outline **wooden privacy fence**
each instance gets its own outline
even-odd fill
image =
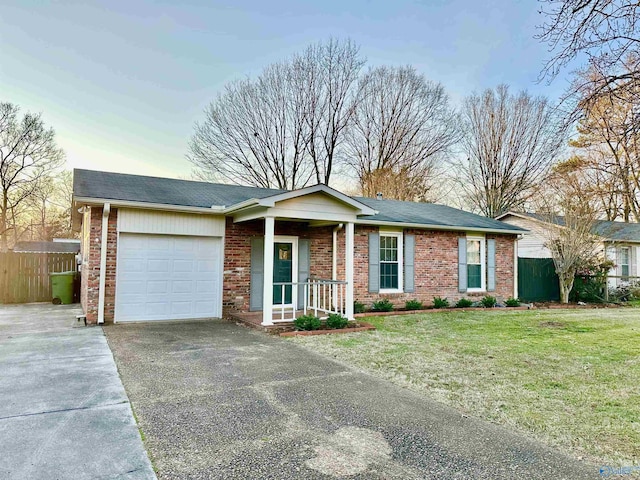
[[[0,252],[0,303],[22,303],[51,301],[52,297],[49,274],[55,272],[76,271],[75,253],[28,253]]]

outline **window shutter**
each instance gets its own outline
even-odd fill
[[[404,235],[404,292],[411,293],[415,291],[414,256],[415,258],[415,235]]]
[[[310,240],[306,239],[299,239],[298,244],[298,282],[299,282],[297,298],[297,308],[301,310],[304,306],[304,291],[305,287],[301,284],[309,279],[310,271]]]
[[[495,276],[496,266],[496,243],[495,239],[488,239],[487,242],[487,291],[495,291],[496,287],[496,280]]]
[[[379,292],[380,272],[380,266],[379,262],[380,254],[380,241],[378,232],[369,233],[368,242],[368,250],[369,263],[368,280],[369,292],[374,293]]]
[[[467,250],[467,242],[466,237],[459,237],[458,240],[458,268],[459,292],[463,293],[467,291],[467,262],[466,258]]]
[[[250,269],[250,311],[259,311],[263,310],[263,292],[264,270],[264,237],[252,237],[250,240],[251,244]]]
[[[630,275],[633,276],[637,276],[637,257],[638,247],[634,246],[630,246],[629,249],[630,261],[629,259],[630,265]],[[637,280],[635,279],[631,279],[631,281],[635,282]]]

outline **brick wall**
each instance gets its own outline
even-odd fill
[[[405,229],[403,233],[415,235],[415,291],[411,293],[394,293],[390,294],[372,293],[368,292],[368,233],[378,231],[377,227],[356,225],[354,243],[354,299],[370,307],[373,302],[381,298],[388,298],[397,307],[403,307],[407,299],[418,299],[426,305],[431,305],[435,296],[445,297],[452,303],[463,297],[476,299],[488,294],[504,299],[513,296],[513,258],[515,237],[511,235],[487,235],[487,239],[496,238],[496,288],[495,292],[479,293],[466,293],[462,294],[458,292],[458,238],[463,235],[458,232],[434,231],[415,229]],[[339,279],[344,279],[344,229],[339,232],[338,249],[338,265]]]
[[[415,235],[416,242],[415,259],[415,293],[383,294],[368,292],[368,234],[379,229],[375,227],[357,225],[355,229],[354,248],[354,298],[368,306],[379,298],[388,298],[399,307],[403,307],[406,300],[416,298],[430,305],[434,296],[447,297],[451,303],[462,297],[480,297],[485,294],[458,293],[457,247],[459,233],[410,229],[404,231]],[[231,218],[226,220],[223,287],[223,309],[249,310],[250,284],[250,237],[264,235],[264,220],[259,220],[234,224]],[[311,258],[310,273],[320,278],[332,278],[332,227],[309,227],[305,222],[288,222],[276,221],[274,234],[295,236],[311,240]],[[87,264],[83,265],[81,299],[88,322],[96,323],[98,307],[102,208],[94,207],[88,216],[90,223],[90,238]],[[509,235],[487,235],[487,239],[492,238],[496,239],[496,291],[491,293],[502,300],[513,295],[513,270],[514,237]],[[105,322],[112,323],[114,318],[117,245],[117,209],[112,209],[109,217],[107,266],[105,300]],[[338,280],[345,280],[344,248],[346,232],[342,228],[338,233]]]
[[[239,223],[235,223],[229,217],[226,221],[224,270],[223,283],[223,306],[224,310],[235,309],[241,311],[249,311],[250,289],[250,245],[251,237],[258,236],[264,236],[264,220]],[[321,278],[331,278],[332,272],[332,227],[309,227],[305,222],[289,222],[275,221],[275,235],[296,236],[302,239],[311,239],[311,246],[310,273]]]
[[[81,279],[81,296],[84,300],[83,307],[88,323],[97,323],[99,296],[100,256],[102,237],[102,207],[93,207],[89,216],[89,248],[87,262],[83,267]],[[108,222],[107,249],[107,261],[105,291],[105,309],[104,314],[105,322],[112,323],[114,318],[116,265],[117,251],[117,209],[111,209]]]
[[[380,298],[389,298],[397,307],[403,307],[406,300],[417,298],[429,306],[435,296],[447,297],[452,303],[462,297],[479,298],[487,293],[458,293],[458,244],[459,232],[432,231],[406,228],[405,233],[415,235],[415,292],[392,294],[368,293],[368,233],[378,231],[378,227],[357,225],[355,229],[354,246],[354,298],[368,306]],[[264,220],[235,224],[231,219],[227,219],[225,246],[224,289],[224,307],[245,311],[249,309],[250,282],[250,237],[264,235]],[[289,235],[311,239],[311,274],[324,278],[332,278],[332,227],[310,228],[303,223],[289,222],[276,222],[275,235]],[[486,235],[487,239],[496,239],[496,290],[488,293],[504,300],[513,295],[513,269],[514,237],[509,235]],[[339,280],[345,280],[345,229],[338,231],[337,276]]]

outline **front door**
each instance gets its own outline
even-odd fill
[[[274,245],[273,293],[273,303],[275,306],[286,305],[292,305],[292,285],[281,286],[276,284],[280,282],[293,282],[293,242],[276,242]]]

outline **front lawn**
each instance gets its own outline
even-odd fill
[[[420,392],[457,408],[463,412],[524,431],[548,443],[572,451],[575,456],[585,456],[597,462],[631,465],[640,463],[640,308],[625,309],[498,311],[461,311],[367,318],[378,330],[365,333],[291,338],[294,342]]]

